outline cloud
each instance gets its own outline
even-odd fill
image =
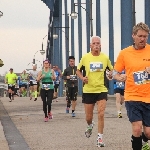
[[[20,72],[27,67],[32,67],[26,65],[33,61],[32,60],[35,52],[41,49],[42,39],[48,32],[49,14],[50,11],[46,5],[40,0],[3,0],[0,5],[1,5],[0,11],[4,12],[4,16],[0,18],[0,48],[1,58],[4,62],[4,66],[0,70],[0,75],[6,71],[12,66],[16,72]],[[108,0],[101,0],[101,29],[102,47],[102,51],[109,55],[109,43],[108,20]],[[121,29],[120,24],[121,26],[120,19],[120,0],[114,0],[114,50],[115,60],[120,50],[121,46]],[[144,1],[136,0],[136,21],[139,22],[144,21]],[[83,54],[86,53],[86,12],[82,8],[82,20],[83,34],[82,32],[83,37],[82,42],[83,40]],[[78,57],[78,23],[76,18],[75,23],[75,47],[76,55],[75,53],[76,61],[76,65],[79,62]],[[96,3],[95,5],[96,0],[93,0],[93,29],[95,35],[96,25],[95,26],[96,19],[95,9]],[[43,57],[38,52],[36,55],[36,59],[42,61]],[[69,4],[71,0],[68,3],[68,13],[72,12]],[[44,43],[44,47],[46,47],[46,37]],[[63,51],[65,48],[65,44],[63,41]],[[64,25],[64,17],[63,19],[63,27]],[[65,50],[63,54],[65,56]],[[82,0],[83,4],[85,1]],[[64,36],[64,32],[62,35]],[[85,5],[82,6],[85,7]],[[76,9],[77,11],[77,6]]]

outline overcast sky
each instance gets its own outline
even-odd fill
[[[31,63],[36,52],[41,49],[42,40],[44,44],[44,49],[46,49],[47,37],[43,40],[48,31],[49,15],[49,10],[47,6],[40,0],[0,0],[0,9],[4,14],[4,16],[0,18],[0,52],[1,56],[0,57],[4,62],[4,66],[0,68],[0,74],[3,74],[11,68],[14,68],[14,72],[21,72],[27,68],[31,68]],[[108,0],[101,0],[101,20],[102,26],[101,24],[102,29],[101,33],[102,43],[102,51],[108,54]],[[120,0],[114,0],[114,32],[115,44],[114,42],[115,50],[115,60],[120,50],[120,44],[121,46],[120,39]],[[136,0],[136,22],[144,22],[144,1]],[[86,36],[85,23],[86,20],[85,15],[85,10],[82,10],[83,28],[83,53],[86,53],[86,39],[85,34]],[[42,56],[39,51],[35,56],[38,65],[40,68],[40,64],[46,55]],[[76,54],[75,53],[76,61],[76,65],[79,62],[78,57],[77,32],[75,32],[75,38],[76,44],[75,48]],[[93,18],[94,30],[95,28],[95,11],[94,13],[95,7],[95,0],[93,0]],[[75,30],[77,30],[77,18],[75,21]],[[68,13],[72,12],[70,7],[68,7]],[[86,1],[82,0],[82,4]],[[63,48],[64,50],[64,43]],[[94,32],[95,35],[95,29]]]

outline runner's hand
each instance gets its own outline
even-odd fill
[[[41,78],[44,78],[45,76],[45,74],[42,74]]]
[[[51,79],[54,80],[55,80],[55,76],[52,76]]]
[[[145,70],[149,75],[150,73],[150,67],[146,67],[145,69],[147,70]]]
[[[70,76],[67,76],[67,79],[70,79]]]
[[[111,71],[107,69],[106,70],[106,77],[110,80],[112,80],[113,76],[112,75],[112,71]]]
[[[88,77],[86,76],[82,78],[82,81],[87,84],[88,82]]]
[[[117,80],[122,81],[120,82],[124,82],[126,80],[127,76],[125,74],[121,74],[118,78]]]

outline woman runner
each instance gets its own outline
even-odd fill
[[[43,109],[45,116],[44,121],[47,122],[49,117],[49,119],[52,119],[53,117],[51,111],[51,105],[53,97],[54,89],[53,80],[55,80],[56,79],[54,74],[54,70],[52,69],[51,69],[49,60],[45,60],[43,64],[44,64],[44,66],[43,70],[39,72],[38,77],[38,81],[42,80],[41,81],[41,93],[40,93],[42,101],[43,101]]]

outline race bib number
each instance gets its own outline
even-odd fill
[[[42,84],[42,89],[48,90],[49,88],[50,90],[50,84]]]
[[[27,85],[29,83],[27,82],[23,82],[21,83]]]
[[[59,81],[56,81],[56,84],[59,84]]]
[[[139,72],[134,72],[133,75],[134,80],[135,84],[139,85],[144,84],[146,84],[150,83],[150,74],[146,73],[148,72],[142,71],[137,71]]]
[[[31,80],[33,84],[37,84],[37,81],[35,80]]]
[[[75,75],[70,75],[70,80],[77,80],[77,76]]]
[[[90,72],[98,72],[103,71],[103,66],[102,62],[90,62]]]
[[[125,86],[124,82],[116,82],[116,87],[119,88],[124,88]]]

